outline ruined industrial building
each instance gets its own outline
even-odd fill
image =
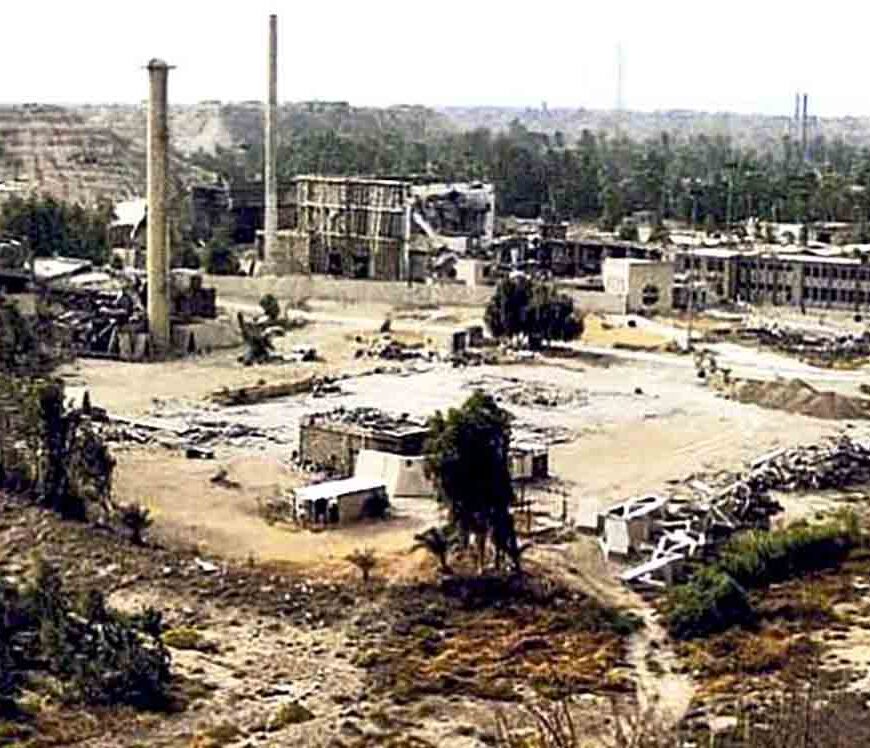
[[[800,191],[769,205],[739,199],[739,162],[704,180],[676,177],[652,200],[655,159],[710,145],[696,134],[622,141],[631,113],[552,109],[358,107],[346,101],[280,102],[279,95],[315,73],[284,52],[309,30],[261,17],[257,43],[226,40],[235,57],[255,49],[261,98],[176,105],[173,64],[155,57],[135,71],[136,105],[47,106],[23,103],[0,108],[0,746],[86,745],[90,748],[299,746],[455,748],[848,747],[870,745],[868,633],[870,619],[870,254],[862,185],[849,183],[815,220],[764,221],[808,203]],[[825,144],[804,93],[765,139],[787,150],[790,184],[837,184],[818,164],[849,143]],[[609,191],[631,180],[608,148],[625,141],[642,176],[620,206]],[[401,163],[361,157],[395,135],[403,149]],[[188,87],[205,63],[196,51],[182,63]],[[722,215],[695,215],[722,191]],[[422,56],[408,61],[420,86],[428,69]],[[326,158],[337,142],[354,154],[353,161]],[[661,113],[637,115],[647,129],[669,119]]]

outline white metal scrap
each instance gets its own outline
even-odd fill
[[[724,476],[723,485],[716,486],[692,476],[682,484],[693,496],[688,502],[671,497],[660,503],[665,515],[652,523],[650,543],[642,543],[638,549],[647,557],[643,562],[624,571],[619,578],[629,584],[654,587],[664,587],[684,561],[693,557],[712,541],[711,534],[715,529],[720,538],[740,528],[750,526],[776,510],[768,491],[817,490],[838,488],[870,482],[870,437],[854,438],[841,436],[816,444],[789,449],[781,448],[766,453],[751,462],[748,470],[739,475]]]

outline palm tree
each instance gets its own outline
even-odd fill
[[[424,549],[430,553],[438,560],[442,573],[449,574],[451,571],[448,561],[448,556],[450,551],[454,544],[454,538],[451,531],[433,527],[424,532],[414,536],[415,544],[410,551],[413,552],[420,549]]]

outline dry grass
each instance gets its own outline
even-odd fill
[[[407,589],[398,600],[399,618],[386,642],[359,656],[356,663],[371,670],[377,684],[402,703],[430,694],[462,694],[479,698],[506,701],[518,698],[517,687],[523,685],[549,696],[588,691],[624,692],[632,688],[628,676],[616,666],[624,655],[624,636],[634,624],[588,599],[562,591],[543,593],[490,586],[479,596],[468,588],[479,582],[453,581],[454,588],[443,590],[425,586]]]
[[[633,328],[625,327],[611,327],[606,325],[600,317],[593,315],[587,315],[584,320],[584,332],[581,339],[584,344],[619,347],[646,350],[657,350],[664,347],[669,339],[638,327]]]

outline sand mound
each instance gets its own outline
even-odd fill
[[[846,396],[830,391],[819,391],[799,378],[786,381],[767,381],[744,380],[735,384],[732,397],[740,402],[755,404],[765,408],[780,410],[821,419],[835,419],[852,420],[870,418],[869,402],[864,399]]]

